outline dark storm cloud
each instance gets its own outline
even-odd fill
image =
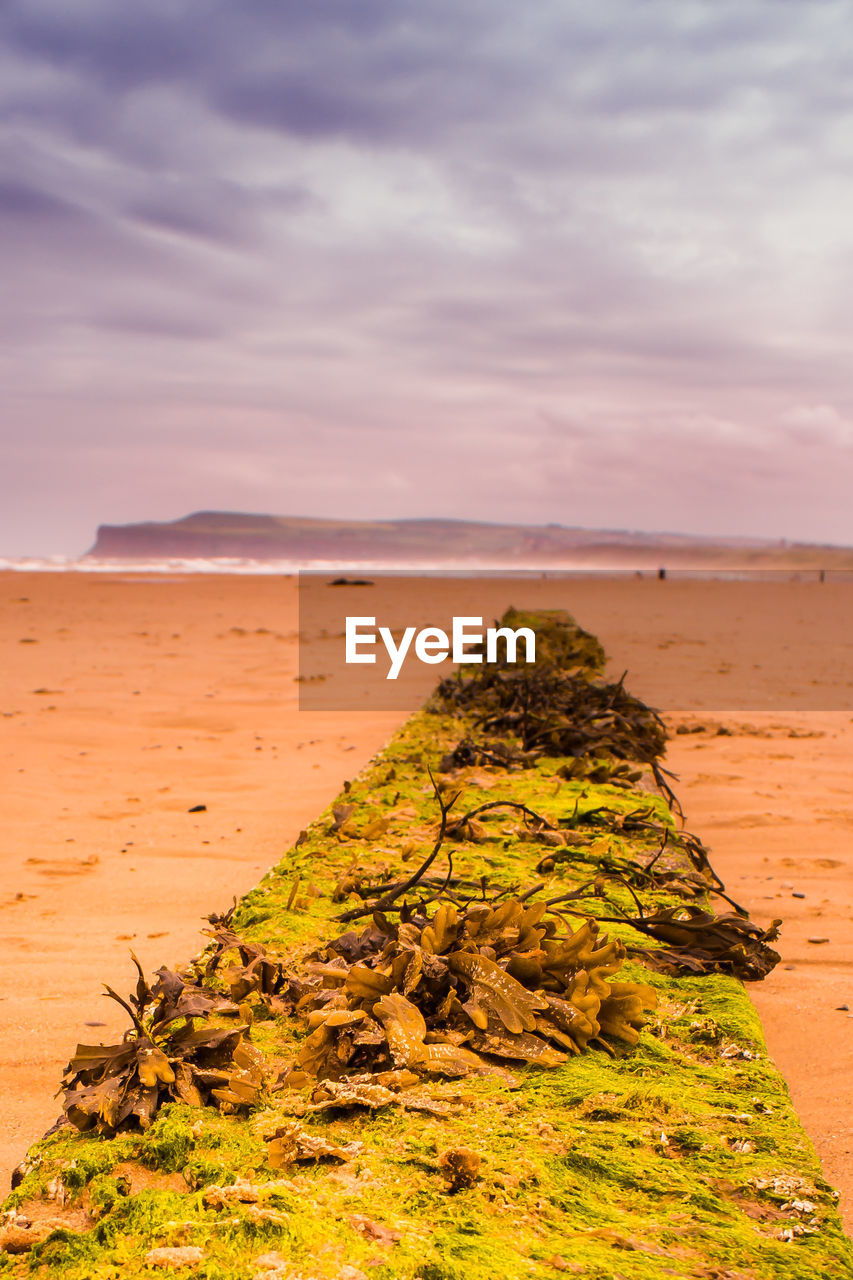
[[[613,479],[610,506],[583,515],[591,523],[655,522],[657,505],[631,490],[653,452],[690,480],[683,510],[696,528],[714,527],[702,484],[712,466],[740,493],[747,476],[783,494],[822,466],[853,483],[848,457],[853,407],[847,355],[853,335],[846,267],[851,263],[849,140],[853,126],[853,54],[847,35],[849,8],[838,0],[615,0],[606,6],[559,0],[523,7],[509,0],[139,0],[8,0],[0,9],[0,260],[9,307],[0,320],[0,427],[59,440],[55,405],[63,405],[62,447],[116,472],[133,453],[140,503],[127,517],[160,514],[155,465],[139,464],[139,439],[173,460],[168,494],[189,506],[299,507],[361,514],[436,513],[527,519],[562,518],[567,500],[581,510],[603,467]],[[841,519],[814,495],[795,505],[787,496],[777,510],[840,535]],[[444,450],[469,451],[483,480],[456,490],[439,463]],[[770,500],[747,515],[772,533]]]

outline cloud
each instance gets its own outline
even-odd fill
[[[41,223],[47,222],[52,223],[69,220],[76,221],[81,217],[81,209],[71,203],[25,183],[0,179],[0,218],[7,220],[16,220]]]
[[[130,7],[103,0],[10,0],[0,10],[0,262],[10,306],[0,321],[0,420],[10,435],[78,449],[74,524],[106,518],[92,460],[116,473],[132,456],[139,517],[164,505],[156,458],[179,451],[186,503],[394,515],[411,512],[559,520],[567,490],[592,524],[655,520],[656,502],[647,498],[650,447],[673,488],[691,496],[672,511],[691,528],[744,520],[753,532],[848,537],[845,509],[828,504],[811,462],[845,476],[853,410],[848,364],[853,325],[845,267],[851,261],[849,143],[853,97],[846,6],[835,0],[800,6],[771,0],[618,0],[604,8],[552,0],[522,10],[509,0],[358,0],[143,1]],[[449,483],[444,457],[465,457],[471,475]],[[26,540],[21,512],[2,537]],[[709,472],[731,499],[710,503]],[[139,465],[140,440],[154,453],[150,468]],[[749,483],[766,495],[747,504]]]

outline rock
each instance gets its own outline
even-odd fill
[[[179,1247],[157,1247],[147,1252],[145,1256],[145,1265],[163,1268],[175,1268],[191,1266],[198,1266],[204,1258],[204,1251],[198,1246],[181,1246]]]

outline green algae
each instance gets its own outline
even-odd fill
[[[740,982],[724,975],[673,978],[628,961],[621,976],[655,986],[661,1002],[635,1049],[613,1044],[612,1055],[593,1051],[553,1070],[519,1067],[516,1087],[490,1076],[432,1085],[431,1095],[453,1108],[440,1118],[393,1107],[305,1116],[306,1129],[361,1148],[349,1164],[297,1165],[283,1174],[270,1165],[266,1136],[291,1115],[286,1094],[266,1093],[247,1119],[170,1103],[146,1131],[105,1139],[63,1130],[32,1148],[28,1173],[3,1206],[25,1213],[40,1202],[89,1215],[86,1229],[60,1229],[25,1255],[0,1254],[0,1274],[85,1279],[151,1276],[144,1254],[160,1245],[198,1245],[205,1255],[193,1274],[213,1280],[253,1276],[257,1257],[274,1250],[289,1260],[289,1276],[332,1280],[346,1264],[381,1280],[463,1280],[555,1276],[565,1270],[600,1280],[734,1276],[760,1280],[853,1277],[853,1253],[841,1227],[834,1199],[765,1046],[761,1026]],[[334,890],[349,867],[406,874],[432,847],[436,824],[435,798],[425,773],[459,737],[459,718],[427,711],[416,714],[235,909],[230,927],[294,963],[341,930]],[[542,882],[549,897],[587,880],[604,853],[643,860],[660,842],[653,836],[594,831],[595,845],[580,845],[548,874],[535,873],[546,847],[504,810],[486,816],[484,839],[452,846],[455,874],[521,890]],[[642,804],[675,833],[671,813],[658,795],[559,776],[566,759],[558,756],[517,772],[463,771],[458,812],[497,799],[524,804],[566,828],[601,805],[625,814]],[[256,1006],[252,1038],[271,1060],[291,1056],[304,1031]],[[475,1184],[451,1193],[441,1172],[441,1154],[461,1146],[478,1152],[483,1163]],[[206,1189],[242,1181],[266,1190],[255,1203],[231,1202],[218,1211],[205,1202]],[[631,910],[631,895],[624,886],[608,882],[594,908],[602,914]],[[334,807],[355,805],[348,835],[335,833]],[[671,903],[671,894],[652,888],[643,894],[648,905]],[[631,929],[617,924],[611,931],[630,942]]]

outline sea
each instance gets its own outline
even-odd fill
[[[764,581],[853,581],[853,570],[791,565],[779,567],[681,567],[658,566],[628,567],[622,564],[578,562],[553,565],[513,563],[507,566],[466,560],[438,562],[432,564],[360,560],[354,561],[230,558],[111,558],[50,556],[46,557],[0,557],[0,572],[102,574],[128,576],[143,579],[199,575],[294,576],[304,574],[415,576],[485,576],[547,579],[567,577],[648,578],[664,577],[679,580]]]

